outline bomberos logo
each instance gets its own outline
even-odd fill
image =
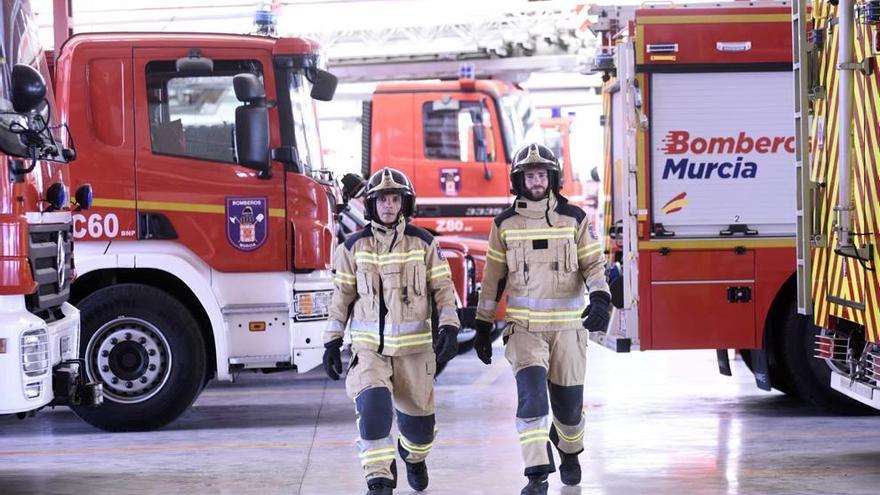
[[[670,130],[662,140],[663,146],[659,150],[667,156],[661,179],[708,179],[712,178],[729,179],[755,179],[759,173],[761,157],[766,155],[784,153],[793,154],[795,150],[794,136],[751,136],[744,132],[740,132],[735,136],[692,137],[688,131],[680,130]],[[722,160],[712,155],[737,156],[732,160]]]

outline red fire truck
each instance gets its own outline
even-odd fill
[[[814,364],[812,325],[797,313],[795,262],[795,131],[792,125],[793,102],[790,3],[769,1],[760,3],[732,2],[708,6],[638,8],[592,7],[597,20],[593,27],[604,43],[595,64],[605,74],[606,174],[611,200],[606,214],[615,310],[608,333],[596,338],[615,350],[718,349],[720,371],[729,375],[728,349],[739,350],[761,389],[775,388],[837,411],[851,412],[861,405],[829,388],[828,370]]]
[[[86,384],[77,359],[80,326],[79,311],[67,302],[74,273],[67,162],[74,158],[74,152],[67,148],[55,116],[54,98],[34,19],[28,2],[2,1],[0,5],[0,24],[5,34],[0,41],[4,60],[0,67],[0,228],[0,386],[0,415],[18,413],[21,417],[50,404],[96,404],[101,400],[100,385]],[[74,194],[81,207],[89,207],[90,188],[85,185]]]
[[[876,269],[880,257],[877,248],[880,237],[880,158],[877,121],[880,116],[880,93],[876,68],[877,28],[880,23],[880,4],[874,1],[856,3],[851,0],[842,0],[838,3],[814,2],[810,12],[804,0],[793,4],[794,53],[796,81],[795,131],[798,137],[797,169],[799,234],[798,243],[799,307],[804,314],[810,314],[819,332],[808,332],[809,338],[816,334],[815,347],[818,359],[813,362],[832,389],[862,403],[880,410],[880,275]]]
[[[78,34],[67,41],[57,55],[55,73],[59,111],[77,137],[79,160],[72,172],[74,186],[91,182],[95,191],[93,211],[74,215],[73,235],[77,240],[78,278],[70,290],[82,316],[81,354],[89,377],[104,384],[106,400],[100,408],[75,410],[86,421],[105,430],[147,430],[167,424],[188,409],[210,378],[229,381],[242,371],[310,370],[321,363],[322,339],[332,287],[330,269],[335,226],[332,189],[312,177],[321,167],[321,149],[313,99],[331,99],[336,79],[324,70],[318,46],[308,39],[206,34]]]
[[[487,237],[492,219],[511,203],[508,173],[510,158],[516,147],[528,140],[541,141],[543,137],[526,92],[515,85],[501,80],[464,80],[455,81],[390,83],[379,84],[370,101],[365,103],[362,121],[363,131],[362,171],[365,176],[379,167],[388,166],[398,168],[413,178],[418,197],[415,223],[435,233],[451,233],[480,237]],[[578,194],[579,187],[568,161],[564,175],[563,194]]]

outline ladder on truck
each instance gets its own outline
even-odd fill
[[[792,5],[792,32],[794,99],[795,143],[795,163],[797,187],[796,196],[797,230],[796,253],[797,293],[798,313],[805,315],[812,315],[811,268],[811,242],[813,235],[812,209],[813,187],[810,175],[810,142],[809,138],[810,92],[809,81],[811,71],[819,68],[810,66],[809,51],[817,49],[807,41],[807,23],[811,21],[806,0],[793,0]]]

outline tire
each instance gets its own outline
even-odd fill
[[[820,330],[809,319],[798,314],[793,302],[786,313],[783,337],[783,350],[787,367],[792,380],[792,387],[800,398],[816,406],[840,415],[864,415],[879,414],[876,410],[849,398],[830,388],[830,369],[824,361],[813,357],[815,338]]]
[[[140,284],[121,284],[99,289],[77,303],[81,313],[81,332],[80,355],[85,360],[88,379],[104,384],[104,404],[98,407],[73,407],[74,412],[87,423],[106,431],[148,431],[167,425],[192,405],[206,382],[206,354],[205,345],[195,318],[178,300],[160,289]]]

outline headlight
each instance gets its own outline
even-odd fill
[[[303,321],[329,318],[329,308],[332,295],[332,291],[324,291],[320,292],[303,292],[294,294],[294,316],[297,321]]]
[[[49,353],[49,338],[46,329],[29,330],[23,334],[21,338],[21,356],[22,368],[26,375],[30,377],[39,376],[48,372],[50,360]]]

